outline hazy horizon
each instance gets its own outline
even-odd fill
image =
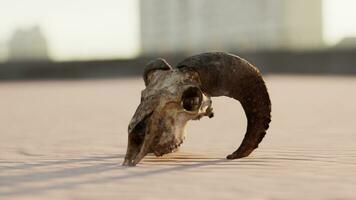
[[[73,60],[98,59],[123,58],[130,58],[139,55],[140,51],[140,39],[139,0],[118,0],[90,1],[78,0],[74,1],[66,0],[34,0],[30,2],[17,0],[1,0],[3,6],[0,9],[0,15],[1,19],[0,28],[0,54],[4,54],[4,47],[15,30],[32,26],[39,25],[47,40],[51,59],[58,61]],[[345,37],[356,36],[356,19],[356,13],[352,11],[356,6],[356,2],[351,0],[323,0],[323,36],[325,44],[330,45],[335,44]],[[6,56],[0,56],[0,61]]]

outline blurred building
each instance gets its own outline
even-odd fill
[[[356,49],[356,37],[347,37],[343,38],[340,42],[333,46],[333,48],[340,49]]]
[[[141,0],[140,4],[141,20],[141,31],[142,53],[147,54],[184,53],[190,53],[202,51],[221,50],[229,51],[234,50],[289,49],[315,49],[323,46],[322,35],[322,0],[261,0],[257,1],[239,0]]]
[[[16,30],[10,39],[8,43],[8,61],[38,61],[49,60],[48,52],[47,43],[46,39],[38,26],[36,26],[26,29],[20,29]]]
[[[6,60],[7,58],[7,49],[5,43],[0,42],[0,62],[2,62]]]

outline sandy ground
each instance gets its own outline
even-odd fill
[[[135,168],[127,168],[120,165],[124,157],[127,139],[127,126],[139,102],[140,90],[144,87],[142,79],[68,81],[0,82],[0,199],[32,200],[51,199],[170,199],[308,199],[356,199],[356,132],[355,128],[356,100],[356,78],[352,77],[275,76],[267,76],[266,80],[272,100],[272,124],[259,149],[248,158],[230,161],[223,158],[236,149],[240,143],[244,134],[246,121],[240,104],[229,98],[213,98],[215,115],[213,119],[204,119],[190,123],[188,129],[188,137],[179,152],[160,158],[149,156]]]

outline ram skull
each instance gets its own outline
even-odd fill
[[[128,132],[128,142],[127,151],[123,165],[134,166],[142,160],[149,152],[159,156],[175,151],[182,143],[185,137],[185,126],[189,120],[194,120],[199,119],[205,116],[213,117],[211,97],[222,96],[226,96],[239,100],[246,114],[248,123],[245,136],[239,148],[234,152],[226,157],[229,159],[235,159],[248,156],[258,145],[262,140],[265,135],[271,120],[271,105],[268,93],[265,84],[259,71],[255,67],[245,60],[237,56],[231,54],[220,52],[205,53],[190,57],[182,61],[174,68],[169,65],[165,60],[160,58],[152,61],[146,65],[143,76],[146,87],[141,94],[141,101],[129,125]]]

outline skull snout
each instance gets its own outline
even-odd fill
[[[133,118],[130,123],[130,124],[133,128],[129,129],[128,140],[127,151],[123,165],[131,166],[135,166],[136,164],[134,162],[137,156],[140,152],[144,143],[148,126],[152,113],[150,113],[150,114],[142,118],[141,121],[137,121],[137,119]]]
[[[157,157],[175,151],[183,142],[185,138],[185,131],[184,131],[187,121],[192,120],[199,119],[205,116],[212,116],[211,102],[210,97],[204,94],[198,86],[186,84],[188,85],[168,86],[157,90],[158,86],[150,85],[142,92],[141,102],[136,111],[129,125],[129,137],[127,151],[123,165],[134,166],[139,162],[149,153],[154,153]]]

